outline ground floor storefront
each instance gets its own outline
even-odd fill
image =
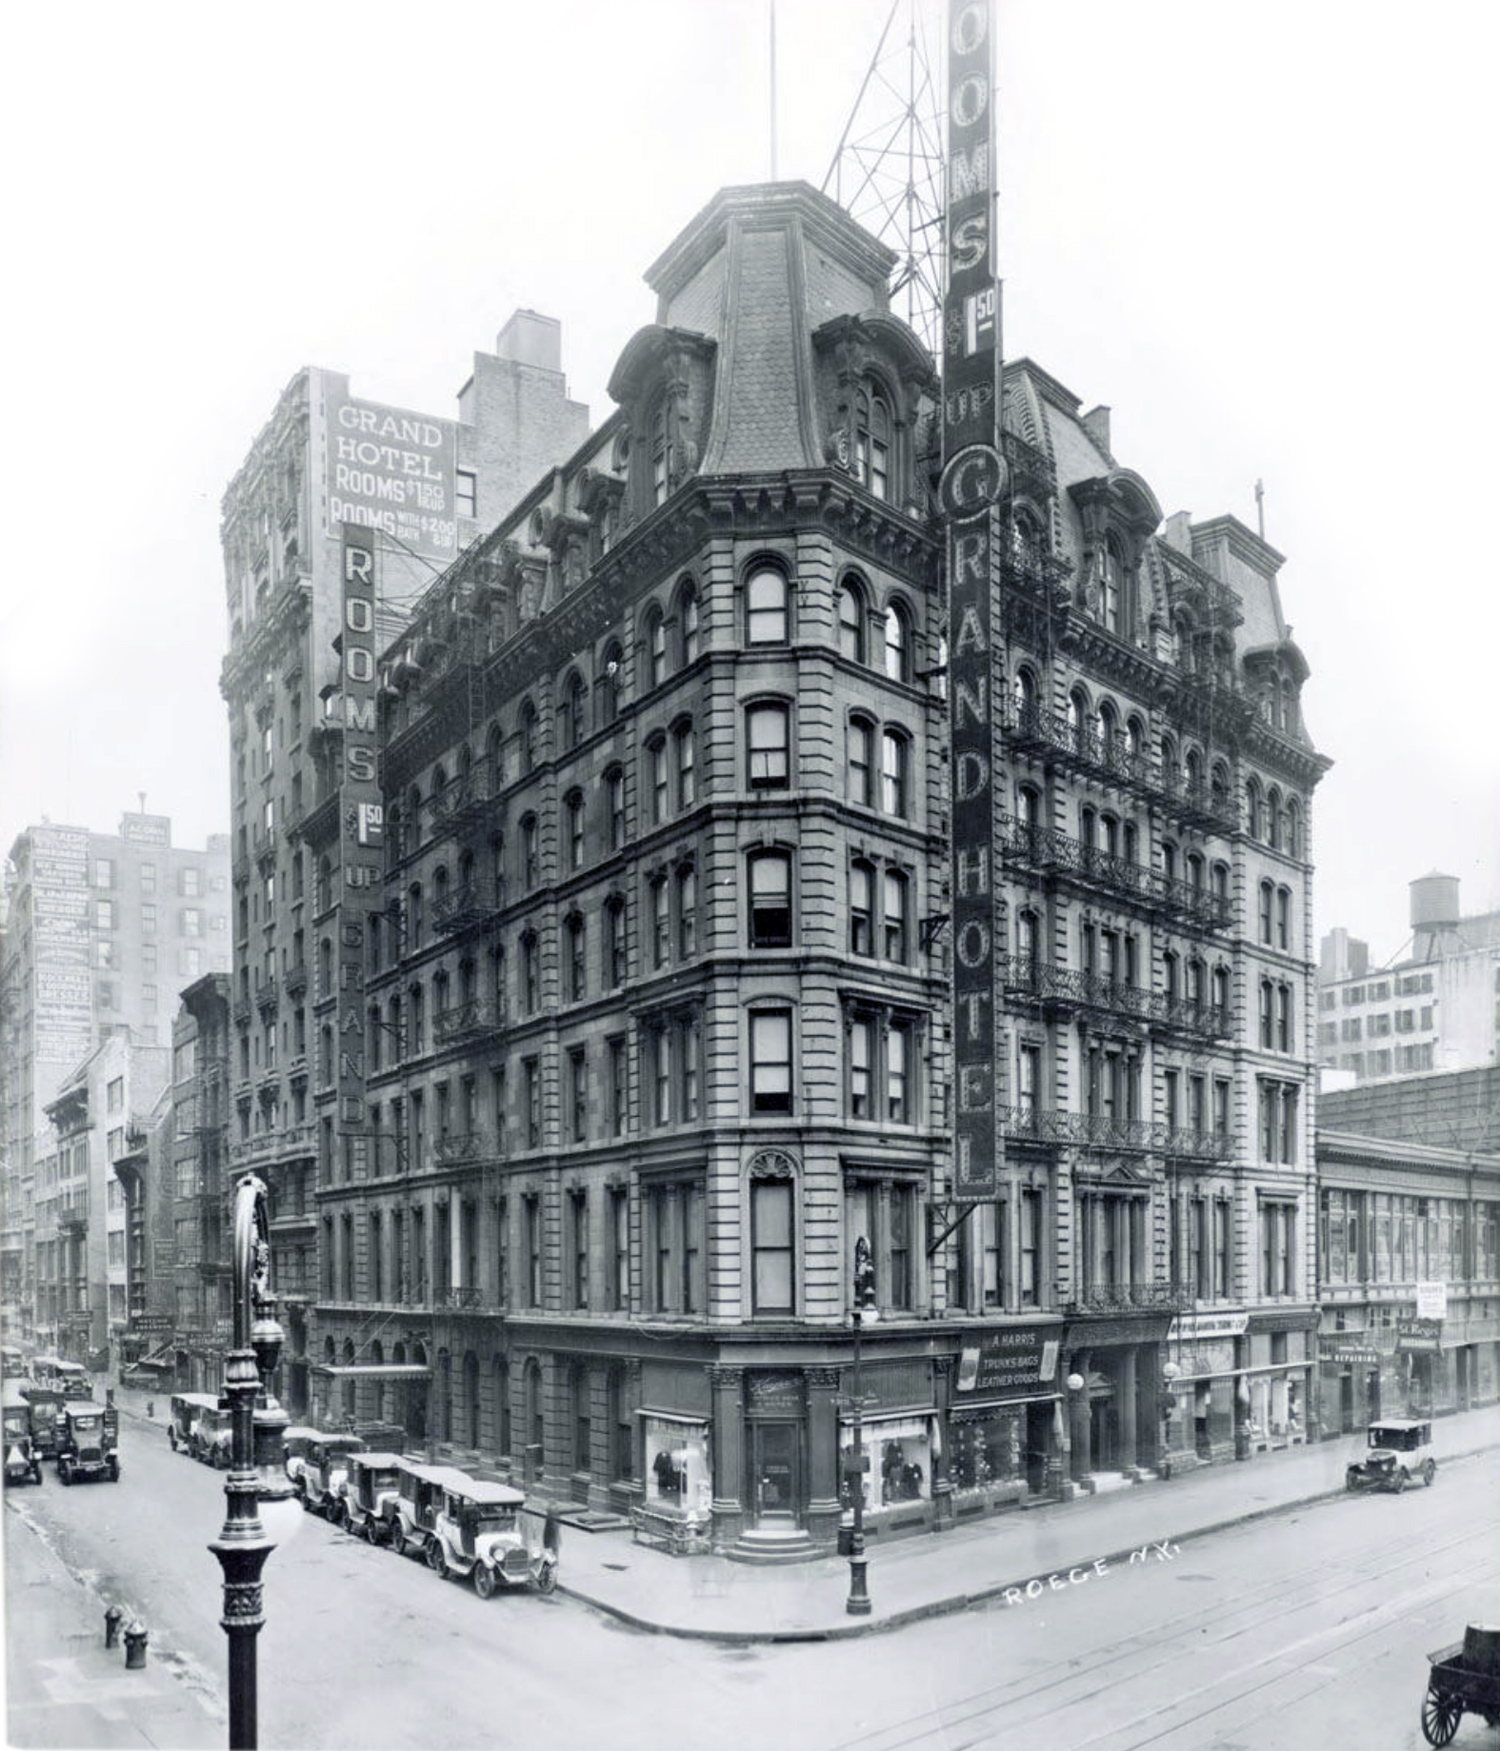
[[[1323,1311],[1316,1384],[1316,1433],[1323,1440],[1357,1432],[1383,1417],[1436,1418],[1500,1402],[1500,1323],[1486,1316],[1421,1319],[1413,1311],[1415,1303],[1393,1303],[1386,1299],[1369,1303],[1345,1302]]]

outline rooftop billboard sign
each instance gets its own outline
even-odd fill
[[[446,562],[458,556],[458,537],[455,499],[456,431],[455,423],[349,397],[338,380],[325,380],[325,533],[338,538],[344,523],[363,525],[411,552]]]

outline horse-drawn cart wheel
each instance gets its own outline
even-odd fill
[[[1429,1689],[1422,1706],[1421,1723],[1424,1735],[1430,1745],[1437,1747],[1446,1746],[1454,1737],[1461,1722],[1464,1711],[1462,1703],[1456,1699],[1442,1694],[1434,1687]]]

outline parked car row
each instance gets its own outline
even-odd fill
[[[55,1459],[59,1481],[66,1486],[76,1481],[98,1478],[119,1481],[121,1470],[118,1450],[119,1414],[112,1405],[101,1405],[87,1398],[59,1397],[48,1388],[32,1382],[6,1381],[3,1392],[4,1482],[43,1481],[42,1461],[46,1456]]]
[[[286,1431],[286,1467],[304,1507],[372,1544],[419,1558],[441,1576],[470,1580],[482,1599],[505,1587],[550,1593],[557,1583],[557,1538],[544,1534],[540,1548],[530,1547],[523,1522],[524,1492],[509,1485],[475,1479],[457,1468],[426,1463],[390,1450],[371,1450],[358,1435],[325,1432],[299,1426]]]
[[[169,1443],[174,1451],[184,1451],[192,1457],[217,1469],[228,1469],[231,1462],[231,1412],[220,1405],[219,1397],[211,1394],[181,1393],[171,1398],[167,1432]]]

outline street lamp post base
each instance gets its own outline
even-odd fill
[[[866,1560],[862,1555],[850,1558],[850,1588],[846,1603],[846,1614],[862,1616],[871,1614],[872,1603],[867,1590]]]

